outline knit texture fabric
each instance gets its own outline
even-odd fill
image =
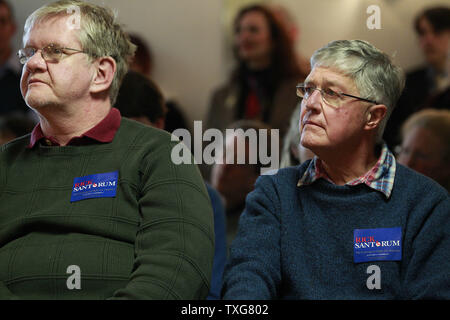
[[[48,147],[38,144],[28,150],[29,134],[0,148],[0,298],[51,299],[193,299],[204,298],[208,295],[214,251],[213,215],[208,194],[197,167],[189,164],[175,165],[171,160],[171,150],[176,144],[168,133],[122,118],[120,127],[111,143],[95,143],[83,146]],[[71,202],[75,177],[118,171],[117,192],[115,197],[94,198]],[[74,275],[68,266],[78,266],[81,288],[75,289],[68,284]]]
[[[247,196],[246,208],[241,217],[237,236],[230,249],[230,260],[225,269],[222,295],[224,299],[389,299],[450,298],[450,200],[447,191],[433,181],[397,163],[394,187],[389,200],[382,193],[362,184],[354,186],[337,186],[321,178],[312,184],[297,187],[297,183],[309,164],[308,160],[300,166],[282,169],[274,176],[261,176],[257,181],[254,191]],[[355,229],[402,228],[402,261],[372,261],[355,263],[353,237]],[[371,264],[380,267],[381,289],[370,289],[367,284]]]

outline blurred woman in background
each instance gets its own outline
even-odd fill
[[[234,26],[234,43],[233,48],[236,64],[228,82],[212,94],[207,122],[208,127],[223,130],[235,121],[244,119],[259,120],[280,131],[280,137],[283,137],[289,127],[290,118],[298,102],[295,92],[295,87],[298,82],[302,82],[306,76],[299,66],[297,56],[294,50],[293,42],[283,24],[269,8],[261,5],[251,5],[240,10],[235,19]]]

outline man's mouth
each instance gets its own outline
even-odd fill
[[[30,85],[34,83],[41,83],[45,84],[45,82],[41,80],[34,78],[33,78],[28,81],[28,85]]]

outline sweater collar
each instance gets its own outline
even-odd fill
[[[351,186],[362,184],[364,184],[371,188],[384,194],[387,199],[390,197],[393,187],[396,168],[396,163],[395,158],[384,142],[383,144],[380,156],[376,164],[365,174],[345,184]],[[320,159],[316,155],[309,164],[303,175],[299,180],[297,186],[309,185],[321,178],[322,178],[334,184],[330,179],[323,167]]]
[[[85,145],[93,142],[108,143],[112,141],[120,125],[121,117],[119,110],[115,108],[111,108],[111,109],[107,116],[95,126],[80,136],[72,138],[67,145]],[[59,143],[52,137],[46,137],[43,132],[39,122],[32,131],[30,141],[28,148],[32,148],[39,142],[48,146],[59,146]]]

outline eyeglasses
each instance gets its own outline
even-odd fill
[[[376,101],[340,92],[336,92],[328,88],[321,89],[311,86],[306,85],[302,83],[296,86],[297,92],[297,96],[298,96],[306,100],[312,95],[315,90],[318,90],[321,94],[323,101],[328,104],[335,107],[340,107],[343,103],[345,97],[349,97],[368,102],[375,104],[379,104]]]
[[[59,47],[54,44],[50,44],[45,47],[41,49],[41,53],[44,60],[48,62],[58,62],[61,58],[63,54],[69,54],[63,51],[68,50],[75,51],[75,53],[87,53],[81,50],[63,47]],[[19,60],[21,64],[24,64],[39,50],[31,47],[25,47],[27,48],[20,49],[17,53]]]

